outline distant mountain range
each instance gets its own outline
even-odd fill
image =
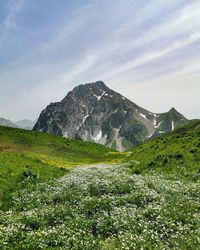
[[[169,112],[159,114],[148,111],[140,107],[120,94],[107,87],[102,81],[96,82],[78,86],[68,93],[64,99],[60,102],[52,103],[46,107],[46,109],[42,111],[38,120],[33,129],[37,131],[43,131],[51,134],[58,135],[69,138],[73,138],[96,142],[121,151],[127,150],[151,138],[157,137],[189,122],[185,117],[173,108],[168,111]]]
[[[12,122],[11,120],[3,118],[0,118],[0,125],[11,127],[17,128],[21,128],[25,129],[32,130],[36,122],[36,121],[37,120],[33,121],[26,119],[15,122]]]
[[[32,130],[34,126],[37,121],[38,120],[31,121],[33,120],[25,119],[23,120],[22,120],[15,122],[18,126],[25,129],[29,129]]]

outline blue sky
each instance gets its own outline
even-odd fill
[[[164,112],[174,107],[188,118],[200,118],[199,100],[200,82],[200,0],[194,0],[65,0],[0,0],[0,116],[14,120],[26,118],[35,119],[39,114],[50,102],[59,101],[74,87],[79,84],[102,80],[111,88],[121,93],[137,104],[153,112]]]

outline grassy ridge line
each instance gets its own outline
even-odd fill
[[[76,165],[90,164],[100,162],[113,162],[122,159],[123,155],[119,154],[115,151],[95,143],[67,139],[57,136],[53,136],[46,133],[43,133],[8,127],[0,126],[0,200],[9,200],[11,194],[21,188],[22,188],[24,181],[24,172],[31,171],[36,175],[38,181],[44,181],[61,176],[67,172],[66,168],[75,166]]]
[[[167,174],[175,174],[176,176],[180,176],[189,180],[198,181],[200,176],[200,120],[193,120],[189,124],[179,128],[174,131],[159,138],[150,140],[139,146],[133,148],[132,152],[129,157],[125,158],[125,162],[130,162],[130,166],[135,173],[146,173],[155,172]]]
[[[63,153],[73,154],[75,153],[80,155],[82,153],[87,157],[95,156],[99,157],[101,156],[100,152],[105,153],[105,152],[114,151],[103,146],[98,144],[87,142],[62,138],[62,137],[50,135],[46,133],[31,131],[0,126],[0,135],[1,149],[14,152],[25,151],[48,153],[52,153],[58,155],[63,155]]]

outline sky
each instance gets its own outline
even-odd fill
[[[14,121],[26,118],[34,120],[49,103],[62,100],[76,85],[103,80],[107,86],[123,95],[142,107],[152,112],[159,113],[165,112],[174,107],[189,119],[200,118],[200,0],[67,0],[0,0],[0,117],[8,118]]]

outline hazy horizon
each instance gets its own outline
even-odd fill
[[[77,85],[102,80],[110,88],[120,93],[138,105],[152,112],[163,113],[174,107],[188,119],[200,118],[199,104],[200,80],[200,0],[178,0],[174,1],[154,0],[90,0],[84,1],[78,0],[74,1],[54,0],[50,1],[42,0],[0,0],[0,116],[15,121],[23,119],[35,120],[43,109],[51,102],[60,101],[71,90]]]

